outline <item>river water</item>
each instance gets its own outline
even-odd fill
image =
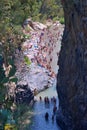
[[[37,102],[36,101],[32,109],[33,113],[33,117],[32,118],[31,123],[28,127],[27,130],[61,130],[57,123],[56,122],[56,114],[54,117],[54,121],[52,121],[53,109],[54,105],[52,101],[51,103],[51,99],[54,95],[55,99],[56,97],[57,103],[56,105],[58,110],[59,105],[58,94],[57,96],[56,85],[56,81],[55,81],[52,87],[49,88],[42,92],[41,92],[36,96]],[[61,47],[61,40],[59,40],[56,44],[56,46],[53,52],[52,51],[52,56],[54,57],[51,64],[52,69],[55,73],[56,75],[58,72],[58,68],[57,63],[58,59],[57,52],[59,52]],[[50,101],[49,105],[46,105],[44,102],[44,97],[46,97],[47,95]],[[49,114],[49,119],[47,122],[45,119],[45,113],[48,112]],[[39,98],[41,96],[42,98],[41,102]]]
[[[51,99],[54,95],[57,100],[57,102],[56,106],[57,104],[57,108],[58,110],[59,103],[58,99],[57,96],[58,98],[56,91],[56,83],[54,83],[53,87],[50,88],[42,92],[41,92],[36,96],[37,102],[36,101],[33,107],[33,111],[32,109],[33,113],[33,115],[32,119],[31,123],[32,122],[29,126],[27,130],[60,130],[60,129],[56,122],[56,114],[54,117],[54,121],[52,121],[53,107],[54,106],[52,101],[51,100]],[[45,96],[49,96],[48,97],[50,101],[50,102],[47,106],[44,102],[44,98]],[[49,118],[47,122],[45,119],[45,113],[48,112],[49,114]],[[42,98],[41,102],[39,98],[41,96]]]

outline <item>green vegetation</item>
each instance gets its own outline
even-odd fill
[[[17,105],[17,109],[18,107],[17,111],[14,112],[14,119],[16,120],[18,128],[18,130],[22,130],[21,129],[25,130],[28,125],[29,125],[31,118],[32,114],[33,114],[32,110],[32,106],[29,106],[25,104],[20,104],[22,105]]]
[[[64,18],[65,17],[61,17],[59,20],[60,23],[63,24],[65,23]]]
[[[17,83],[17,78],[14,77],[14,75],[16,71],[16,69],[14,65],[14,58],[15,49],[17,49],[17,48],[21,50],[21,45],[24,41],[30,37],[30,35],[24,35],[22,32],[22,26],[24,21],[28,18],[32,18],[33,21],[38,21],[43,22],[48,19],[52,19],[53,21],[58,20],[60,20],[61,23],[64,23],[63,14],[63,9],[62,9],[60,0],[13,0],[0,0],[0,116],[2,120],[0,120],[0,128],[4,126],[9,116],[9,113],[12,114],[11,107],[13,103],[14,102],[10,99],[6,98],[6,97],[8,94],[7,88],[4,85],[4,83],[13,82]],[[25,63],[29,65],[31,64],[30,60],[26,57],[24,57],[24,59]],[[26,27],[26,31],[29,32],[29,28],[27,29]],[[18,112],[20,107],[18,105]],[[2,124],[4,125],[1,126],[1,123]],[[9,66],[10,68],[10,69],[8,68]],[[4,63],[4,68],[3,66]],[[21,109],[20,112],[21,114]],[[5,112],[5,116],[4,114]],[[19,114],[18,116],[20,116]]]
[[[42,22],[49,18],[53,20],[57,20],[62,18],[63,16],[63,9],[61,8],[61,4],[60,0],[27,0],[14,0],[16,1],[10,0],[0,0],[0,33],[0,42],[2,43],[2,47],[4,60],[6,67],[8,64],[8,56],[14,54],[15,48],[16,48],[23,42],[24,38],[22,33],[22,29],[20,25],[22,25],[25,19],[29,18],[28,17],[35,21],[42,21]]]
[[[50,19],[49,18],[53,20],[54,19],[58,20],[60,17],[63,17],[63,8],[62,10],[61,6],[62,8],[60,0],[42,0],[41,11],[40,9],[41,16],[40,17],[42,20],[46,19]]]
[[[31,62],[27,56],[26,57],[25,55],[24,60],[27,65],[30,65],[31,63]]]

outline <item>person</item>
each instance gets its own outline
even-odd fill
[[[56,99],[53,95],[53,100],[55,106],[56,104]]]
[[[49,98],[47,96],[47,102],[49,105]]]
[[[42,97],[40,96],[39,98],[41,102],[42,98]]]
[[[54,121],[54,115],[52,115],[52,121]]]
[[[55,114],[57,110],[57,108],[55,104],[53,108],[53,113]]]
[[[49,116],[48,112],[46,112],[45,115],[45,119],[48,120]]]
[[[49,104],[49,99],[50,98],[46,97],[44,99],[45,105],[46,103]]]
[[[47,101],[47,100],[46,96],[44,99],[45,105]]]
[[[36,87],[34,90],[34,96],[38,95],[36,94],[38,93]]]

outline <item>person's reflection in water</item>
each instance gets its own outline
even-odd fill
[[[48,104],[45,104],[45,108],[48,109],[50,108],[50,104],[46,103]]]
[[[48,121],[49,117],[49,115],[47,111],[45,114],[45,120]]]
[[[54,123],[54,115],[52,115],[52,123]]]

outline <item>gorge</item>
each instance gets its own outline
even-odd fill
[[[21,103],[25,103],[29,105],[30,101],[34,99],[34,95],[45,89],[52,87],[57,74],[57,81],[56,85],[58,96],[59,101],[57,106],[59,106],[58,108],[56,120],[58,124],[62,130],[87,130],[87,0],[61,0],[64,12],[64,18],[63,15],[63,11],[60,9],[62,8],[59,0],[39,0],[31,1],[18,0],[14,1],[10,0],[6,1],[5,0],[1,0],[0,5],[1,9],[0,10],[0,55],[0,118],[0,128],[4,129],[5,126],[9,124],[12,125],[10,121],[15,121],[19,123],[23,129],[20,116],[25,110],[25,104]],[[35,21],[40,21],[36,22],[33,22],[33,26],[29,28],[29,25],[25,19],[31,18]],[[35,103],[36,108],[40,108],[40,113],[42,109],[40,102]],[[61,26],[59,22],[65,18],[65,26]],[[45,22],[46,19],[48,23],[44,27],[40,22]],[[36,118],[36,124],[41,122],[40,118]],[[52,122],[49,130],[54,129],[52,130],[58,129],[53,127]],[[50,94],[47,95],[55,94],[53,88]],[[12,113],[6,113],[9,109]],[[29,117],[33,113],[28,113]],[[62,35],[63,29],[64,30],[63,38]],[[31,116],[30,118],[28,124],[29,126]],[[40,127],[36,129],[38,130],[41,129]],[[61,40],[62,36],[62,42],[60,45]],[[24,109],[21,111],[22,106]],[[61,51],[59,50],[61,45]],[[42,104],[43,107],[44,99]],[[42,121],[43,119],[41,114]],[[47,25],[51,24],[51,26]],[[14,110],[18,110],[18,112]]]

